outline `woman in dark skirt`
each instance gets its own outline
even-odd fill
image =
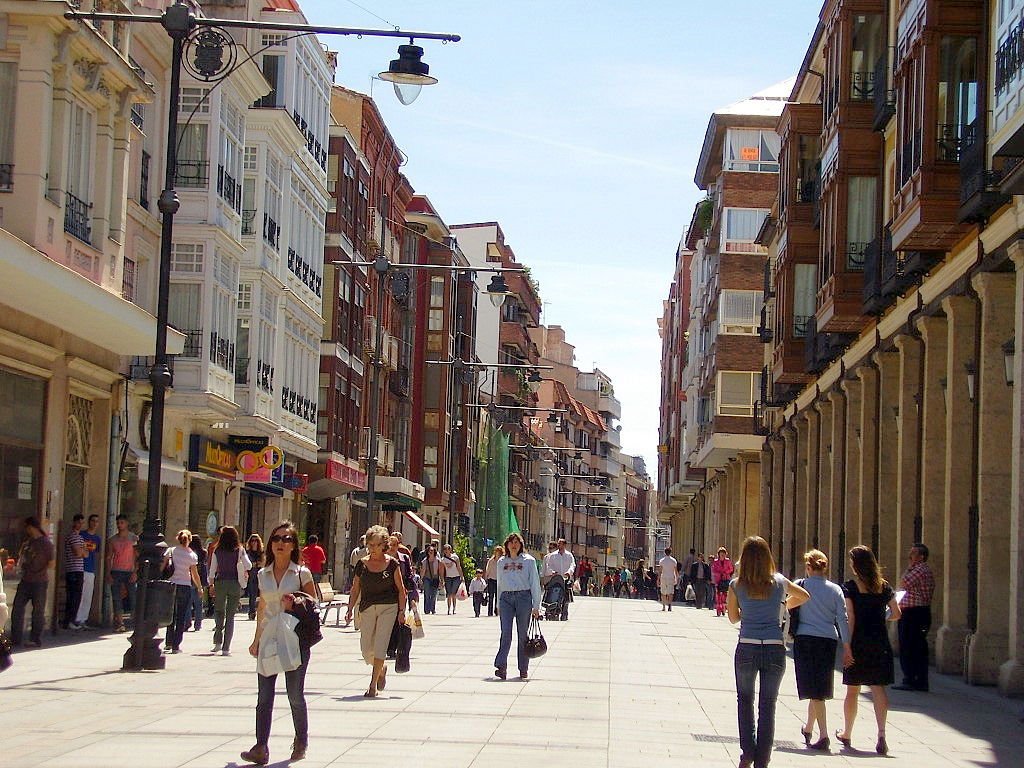
[[[825,701],[833,699],[834,668],[838,641],[842,639],[844,651],[843,667],[849,666],[853,662],[845,597],[841,587],[827,579],[828,559],[824,553],[815,549],[804,554],[806,578],[796,582],[810,594],[810,600],[799,608],[799,621],[793,648],[798,695],[801,700],[808,700],[808,714],[806,724],[801,730],[804,741],[812,750],[828,751],[830,744],[827,727]],[[818,727],[819,739],[811,743],[815,721]]]
[[[870,686],[877,727],[876,753],[884,755],[888,753],[885,731],[888,703],[886,687],[894,682],[893,654],[885,621],[898,621],[901,613],[892,587],[882,578],[880,568],[871,549],[861,545],[850,549],[850,561],[855,577],[844,584],[851,634],[852,664],[844,669],[843,681],[847,686],[844,708],[845,728],[835,734],[844,747],[850,748],[853,727],[857,712],[860,687]]]

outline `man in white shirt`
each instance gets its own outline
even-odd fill
[[[660,594],[663,605],[662,611],[666,610],[671,611],[673,597],[678,578],[677,567],[678,563],[676,559],[671,556],[671,548],[665,548],[664,552],[665,556],[659,561],[658,574],[657,573],[660,590]]]
[[[560,574],[566,579],[568,586],[572,584],[576,566],[574,556],[566,548],[566,539],[559,539],[557,543],[557,549],[544,557],[542,574],[545,582],[554,574]]]

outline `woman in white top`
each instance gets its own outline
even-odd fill
[[[249,650],[251,656],[261,659],[274,650],[277,643],[283,644],[290,639],[277,634],[290,631],[278,619],[283,610],[282,596],[301,591],[315,598],[315,588],[311,572],[299,563],[298,533],[291,522],[283,522],[271,531],[269,539],[268,565],[258,572],[260,594],[257,607],[257,624],[255,636]],[[301,651],[301,663],[297,668],[285,671],[286,686],[295,734],[292,750],[291,760],[300,760],[305,756],[308,740],[308,721],[306,703],[304,697],[304,682],[309,659],[308,648]],[[256,711],[256,743],[250,750],[241,753],[242,759],[262,766],[269,762],[269,739],[277,674],[258,674],[258,699]]]
[[[487,586],[486,594],[487,596],[487,615],[492,616],[497,614],[497,564],[499,559],[505,555],[504,547],[500,545],[494,547],[492,555],[485,565],[484,574]]]
[[[443,553],[441,563],[444,568],[444,578],[447,602],[448,614],[454,614],[456,610],[458,590],[464,579],[460,557],[453,550],[451,544],[444,544]]]
[[[184,529],[177,533],[178,546],[168,548],[164,555],[164,568],[174,567],[169,579],[175,586],[173,619],[166,629],[165,650],[173,654],[180,653],[180,646],[184,632],[189,623],[189,612],[192,601],[192,586],[203,589],[198,572],[198,557],[190,547],[192,536],[190,530]]]

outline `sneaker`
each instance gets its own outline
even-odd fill
[[[179,654],[181,653],[181,649],[176,647],[171,649],[171,653],[174,654]]]
[[[225,648],[221,650],[221,655],[224,656],[229,656],[231,655],[229,649]]]
[[[215,654],[218,653],[222,650],[222,644],[220,643],[215,643],[211,651],[211,652]]]

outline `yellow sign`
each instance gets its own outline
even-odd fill
[[[237,457],[237,468],[245,474],[251,474],[261,469],[273,471],[281,466],[284,461],[284,452],[279,446],[269,445],[260,452],[245,451],[240,452]]]

